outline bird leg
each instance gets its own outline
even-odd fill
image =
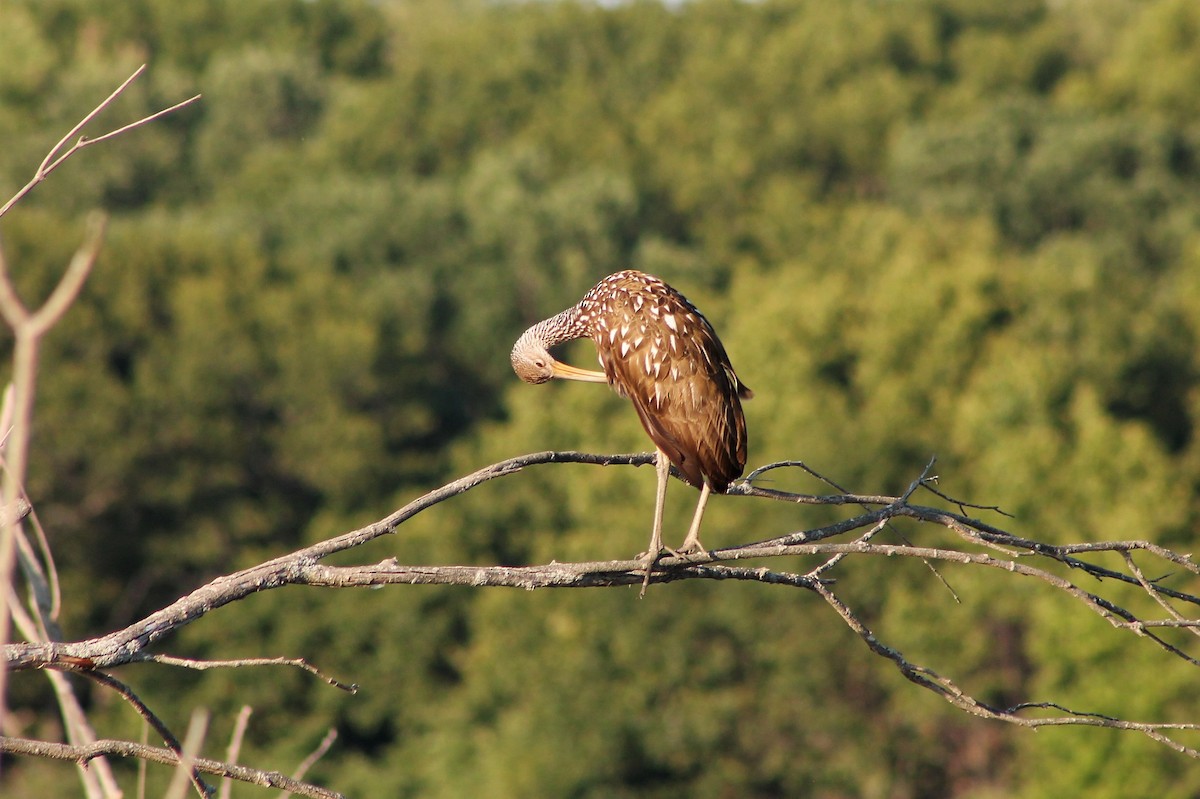
[[[678,552],[685,553],[704,553],[705,549],[699,540],[699,532],[707,501],[711,491],[708,481],[704,480],[701,489],[701,493],[688,534]]]
[[[666,492],[670,471],[670,461],[665,453],[660,449],[657,452],[656,466],[657,482],[656,502],[652,533],[649,547],[647,551],[638,556],[638,560],[645,562],[648,568],[656,561],[664,549],[662,542],[662,527]]]
[[[656,502],[651,540],[648,550],[638,557],[645,570],[641,593],[644,595],[653,566],[663,551],[662,536],[662,526],[666,492],[670,469],[670,462],[667,456],[662,450],[658,448],[656,463],[657,480]]]

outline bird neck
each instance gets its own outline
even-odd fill
[[[574,306],[536,324],[527,330],[521,338],[529,338],[542,344],[546,349],[561,343],[579,338],[590,336],[590,330],[586,320],[580,312],[578,306]]]

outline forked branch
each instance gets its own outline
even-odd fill
[[[197,94],[178,103],[98,136],[90,138],[81,134],[84,128],[117,99],[147,68],[143,63],[131,75],[106,98],[82,119],[53,146],[39,165],[30,181],[0,207],[1,218],[71,156],[85,148],[113,138],[179,110],[199,100],[201,95]],[[76,140],[68,146],[72,139]]]

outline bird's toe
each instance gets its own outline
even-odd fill
[[[670,552],[667,548],[663,548],[653,552],[649,551],[640,553],[635,559],[643,569],[648,569],[654,565],[661,557]]]
[[[697,540],[695,541],[687,542],[676,550],[671,550],[672,554],[678,557],[686,555],[708,555],[709,551]]]

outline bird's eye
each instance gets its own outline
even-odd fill
[[[546,367],[545,362],[541,359],[535,359],[534,364],[537,368],[541,369]]]

